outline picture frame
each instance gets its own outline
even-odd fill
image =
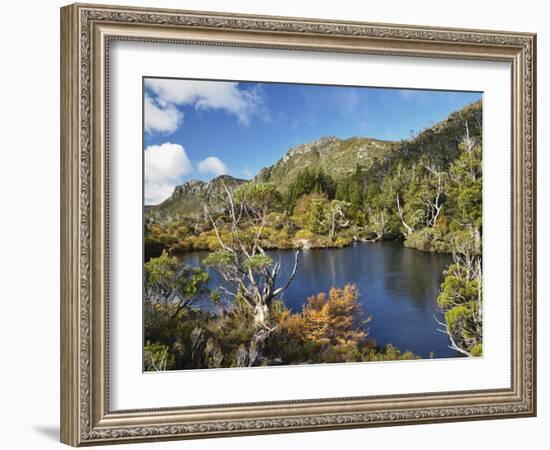
[[[536,416],[536,45],[536,35],[530,33],[442,28],[204,12],[75,4],[61,8],[61,441],[73,446],[320,430]],[[410,57],[419,62],[430,60],[458,60],[474,64],[479,60],[510,63],[511,133],[511,219],[510,386],[505,388],[378,395],[265,401],[134,409],[113,410],[110,405],[110,356],[109,287],[113,280],[109,267],[110,249],[110,214],[109,187],[111,182],[109,142],[110,46],[117,41],[152,43],[164,45],[203,45],[224,48],[248,48],[278,51]]]

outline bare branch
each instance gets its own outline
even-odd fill
[[[400,204],[399,193],[397,193],[396,196],[396,200],[398,211],[398,215],[402,223],[406,230],[406,236],[409,236],[413,231],[412,227],[411,227],[405,222],[404,217],[403,211]]]
[[[451,342],[450,348],[459,352],[469,357],[472,357],[473,355],[467,351],[459,347],[456,343],[453,337],[448,328],[447,324],[442,322],[437,319],[435,315],[433,315],[434,318],[437,323],[445,328],[444,330],[438,329],[436,330],[445,333],[449,338]]]
[[[300,251],[301,250],[297,250],[295,253],[294,264],[293,269],[285,285],[275,290],[272,295],[272,299],[276,297],[288,289],[293,279],[296,274],[298,265],[298,258]]]

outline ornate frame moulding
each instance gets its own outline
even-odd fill
[[[61,206],[61,441],[73,446],[159,439],[191,438],[449,421],[531,416],[536,413],[535,284],[535,229],[536,225],[535,198],[535,71],[536,35],[528,33],[439,28],[217,13],[75,4],[61,8]],[[108,118],[107,101],[109,44],[114,40],[122,40],[330,52],[509,62],[512,68],[512,319],[511,387],[507,389],[307,400],[153,410],[110,411],[108,392],[108,218]]]

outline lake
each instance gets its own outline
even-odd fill
[[[331,287],[342,287],[348,283],[356,283],[360,293],[360,301],[365,312],[365,317],[372,316],[372,321],[365,325],[369,332],[369,338],[375,339],[380,345],[391,343],[402,351],[410,350],[424,358],[435,357],[454,357],[462,355],[450,348],[447,335],[439,331],[434,315],[443,320],[436,303],[443,271],[451,260],[450,255],[437,255],[406,248],[399,242],[385,242],[362,243],[339,249],[314,249],[302,251],[299,258],[298,271],[291,285],[284,295],[285,304],[297,313],[310,296],[323,291],[327,292]],[[294,251],[269,251],[271,257],[282,262],[280,281],[285,282],[292,267]],[[183,263],[198,266],[209,252],[192,252],[179,257]],[[211,276],[210,286],[214,287],[220,284],[221,279],[214,269],[207,269]],[[209,302],[205,299],[197,304],[202,308],[209,309]]]

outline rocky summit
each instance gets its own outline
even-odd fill
[[[215,208],[224,202],[226,198],[226,187],[231,193],[236,187],[248,181],[227,175],[222,175],[207,182],[196,180],[190,180],[176,187],[172,195],[166,200],[157,206],[148,209],[157,211],[163,215],[176,214],[194,216],[201,214],[203,205],[207,204]]]
[[[314,141],[296,146],[287,151],[281,159],[273,165],[262,169],[256,177],[255,181],[273,182],[280,186],[288,186],[300,171],[307,167],[313,171],[322,170],[336,180],[351,174],[359,164],[368,171],[374,164],[383,162],[398,145],[394,142],[362,137],[354,137],[347,139],[341,139],[331,136],[321,138]]]

